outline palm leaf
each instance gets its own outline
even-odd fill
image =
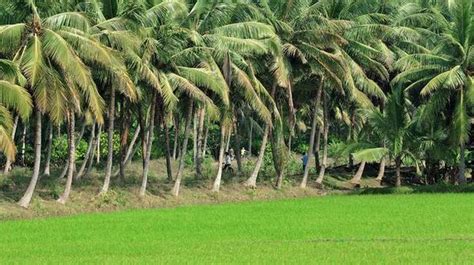
[[[19,86],[6,81],[0,80],[0,104],[8,108],[14,109],[20,116],[24,121],[28,118],[31,113],[32,109],[32,101],[29,93],[23,88]]]

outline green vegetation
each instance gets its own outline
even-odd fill
[[[149,264],[163,263],[172,264],[230,264],[254,263],[265,264],[319,264],[323,263],[342,264],[467,264],[473,261],[474,236],[472,202],[474,198],[472,194],[435,194],[429,195],[399,195],[329,196],[318,198],[264,202],[256,202],[150,210],[131,211],[108,214],[92,214],[67,217],[5,222],[0,224],[0,244],[2,263],[42,264],[49,263],[74,264],[94,263],[109,264],[128,264],[132,263]]]
[[[49,0],[1,0],[0,9],[0,219],[14,219],[199,204],[306,197],[301,200],[141,211],[29,221],[10,221],[0,224],[0,262],[25,263],[161,263],[350,263],[466,263],[474,258],[468,250],[473,248],[472,215],[470,208],[474,163],[474,117],[474,2],[470,0]],[[317,197],[331,194],[349,194],[354,196]]]

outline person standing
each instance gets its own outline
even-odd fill
[[[232,171],[231,162],[232,162],[232,158],[230,154],[228,153],[230,152],[225,152],[224,163],[223,171]]]
[[[304,172],[308,163],[309,158],[307,154],[308,153],[304,153],[304,154],[301,159],[303,164],[303,172]]]

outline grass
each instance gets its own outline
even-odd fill
[[[104,214],[87,214],[65,217],[1,222],[0,227],[0,263],[41,264],[165,264],[243,264],[318,264],[322,263],[343,264],[365,264],[369,263],[386,264],[469,264],[474,260],[474,194],[410,194],[406,195],[336,195],[313,198],[263,202],[253,202],[147,210],[137,210]]]

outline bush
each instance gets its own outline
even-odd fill
[[[302,172],[302,162],[298,155],[294,153],[292,153],[289,155],[289,159],[287,164],[286,173],[289,176],[299,174],[303,173]],[[308,166],[310,166],[309,163]]]
[[[126,206],[127,202],[125,195],[123,192],[114,190],[110,190],[106,193],[102,193],[95,197],[94,202],[97,208],[101,208],[109,206]]]
[[[62,136],[55,137],[52,142],[51,158],[51,162],[54,164],[62,164],[66,162],[67,161],[68,153],[68,146],[67,135],[60,135]],[[84,139],[81,139],[78,145],[76,145],[76,159],[79,160],[84,159],[86,152],[87,152],[88,144]]]
[[[265,149],[265,151],[261,169],[259,174],[262,178],[263,179],[273,178],[276,174],[273,161],[273,156],[271,146],[271,144],[268,144]]]
[[[214,177],[215,173],[214,163],[214,159],[212,157],[208,156],[206,156],[203,161],[202,166],[202,174],[203,178],[207,178],[208,179]]]
[[[4,192],[7,192],[13,190],[15,188],[15,184],[13,180],[10,178],[4,177],[0,177],[0,190]]]

